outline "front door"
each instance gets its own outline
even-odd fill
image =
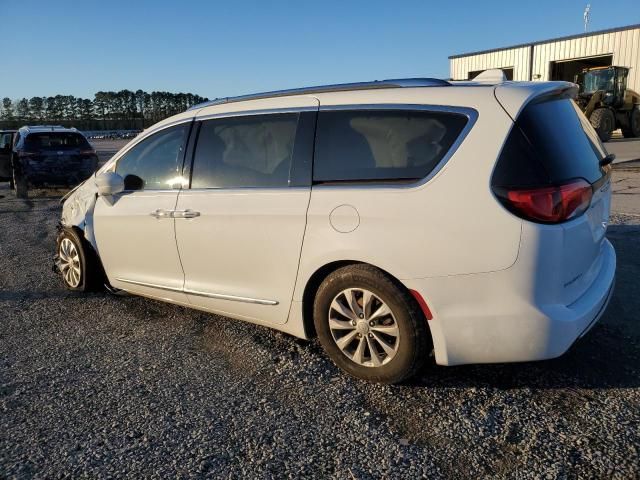
[[[194,154],[191,189],[182,190],[178,199],[176,224],[176,237],[185,274],[185,292],[193,305],[211,311],[260,323],[281,324],[287,320],[296,279],[310,196],[310,172],[316,111],[252,115],[205,120],[200,123]],[[313,98],[308,105],[317,110],[317,101]]]
[[[190,128],[191,122],[164,129],[144,139],[118,159],[113,170],[125,179],[125,191],[108,199],[99,196],[94,211],[94,226],[97,248],[107,275],[112,286],[139,294],[181,303],[189,303],[182,291],[184,278],[175,240],[173,211],[175,210],[179,189],[182,185],[182,169],[185,144]]]

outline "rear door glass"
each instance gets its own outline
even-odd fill
[[[288,187],[299,117],[299,113],[283,113],[216,119],[203,121],[198,136],[194,160],[191,187],[198,189],[260,187]]]
[[[314,182],[403,181],[414,181],[425,177],[434,169],[447,153],[466,125],[468,120],[466,116],[454,113],[411,110],[352,110],[346,111],[324,111],[319,113],[313,175]]]

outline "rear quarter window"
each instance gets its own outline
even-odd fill
[[[492,183],[497,186],[537,186],[561,183],[568,180],[582,178],[592,184],[604,176],[599,161],[606,156],[605,150],[592,127],[573,100],[567,98],[553,97],[528,104],[518,117],[504,145],[493,174]]]
[[[428,175],[446,155],[464,128],[468,120],[467,116],[455,113],[402,110],[350,110],[346,111],[323,111],[319,112],[313,174],[313,179],[315,183],[373,181],[416,181]]]

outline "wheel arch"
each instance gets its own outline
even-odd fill
[[[337,260],[325,264],[316,269],[306,282],[303,293],[302,300],[302,315],[304,331],[307,338],[313,338],[317,336],[315,329],[313,318],[313,307],[316,294],[321,284],[330,274],[339,269],[351,265],[368,265],[379,270],[388,276],[395,283],[401,288],[409,293],[410,291],[406,285],[390,272],[374,264],[368,262],[353,260]],[[421,307],[412,294],[409,294],[410,301],[415,303],[421,313],[424,322],[429,323]],[[431,336],[430,326],[428,330]]]
[[[84,251],[85,259],[87,263],[87,269],[91,269],[91,275],[101,284],[108,285],[108,280],[104,268],[97,250],[91,242],[86,238],[85,231],[80,225],[65,225],[61,223],[58,223],[57,228],[58,234],[56,239],[60,238],[60,234],[65,231],[72,231],[78,238]],[[103,285],[93,285],[94,289]],[[56,248],[57,248],[58,239],[56,241]]]

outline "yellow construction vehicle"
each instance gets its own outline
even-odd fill
[[[627,88],[627,79],[630,68],[617,66],[599,67],[585,69],[575,77],[575,81],[580,87],[577,102],[584,113],[589,120],[603,142],[609,141],[614,130],[621,128],[624,137],[640,137],[640,94]]]

